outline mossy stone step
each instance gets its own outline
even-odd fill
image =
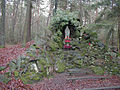
[[[82,68],[74,68],[72,69],[68,69],[68,72],[72,72],[70,73],[75,72],[77,73],[78,72],[86,72],[90,71],[90,69]]]
[[[91,88],[81,89],[84,90],[120,90],[120,86],[114,86],[110,87],[101,87],[95,88]]]
[[[85,71],[83,69],[75,68],[73,69],[68,69],[68,71],[72,73],[73,72],[80,72]]]
[[[86,77],[81,77],[71,78],[67,78],[67,80],[72,80],[72,81],[76,80],[89,79],[108,79],[110,77],[103,77],[93,76],[95,77],[91,76],[84,76]]]
[[[87,69],[80,69],[76,68],[74,69],[68,69],[68,72],[66,72],[70,75],[83,74],[91,74],[93,72],[91,70]]]

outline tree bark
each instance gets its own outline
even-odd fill
[[[31,0],[27,0],[27,5],[26,18],[24,28],[24,44],[27,42],[31,40],[31,15],[32,5]]]
[[[16,1],[14,0],[13,13],[12,26],[11,39],[12,42],[14,42],[14,34],[16,21],[18,9],[18,7],[20,0]]]
[[[112,48],[114,45],[114,27],[110,28],[112,29],[112,37],[111,40],[112,38],[111,42]]]
[[[50,18],[52,14],[52,10],[54,6],[52,2],[52,0],[50,0],[50,4],[49,15],[48,16],[46,25],[48,26],[49,24]]]
[[[82,3],[82,0],[79,1],[80,6],[79,9],[80,7],[79,16],[79,18],[82,25],[83,22],[82,18],[83,14]]]
[[[23,22],[22,18],[23,16],[23,8],[21,3],[20,10],[21,8],[20,13],[21,13],[19,17],[19,23],[20,21],[19,30],[19,41],[17,42],[22,42],[24,36],[22,32],[23,32],[24,25]]]
[[[2,13],[1,17],[0,28],[0,45],[1,47],[5,47],[5,0],[2,0],[1,5],[1,15]]]
[[[68,4],[67,0],[64,0],[65,5],[64,5],[63,9],[66,10],[67,8],[67,4]]]
[[[98,8],[96,6],[96,12],[95,21],[98,16]]]
[[[57,10],[58,4],[58,0],[55,0],[55,4],[54,15],[55,15]]]
[[[113,8],[114,0],[111,0],[112,4],[112,10]]]
[[[119,11],[118,20],[118,50],[120,54],[120,13]]]

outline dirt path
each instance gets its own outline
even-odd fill
[[[79,75],[76,77],[77,76],[68,76],[68,74],[64,73],[61,74],[55,74],[55,77],[50,79],[45,79],[41,82],[39,82],[35,84],[32,85],[33,89],[34,90],[106,90],[106,88],[108,88],[107,90],[120,90],[120,77],[115,76],[111,76],[108,78],[105,77],[109,77],[107,76],[91,75],[82,75],[84,76]],[[98,78],[94,79],[90,78],[93,77],[102,77],[107,78],[105,79]],[[78,78],[78,77],[81,78],[85,78],[83,79],[70,80],[71,77],[71,79],[74,78]],[[69,77],[69,81],[68,79]]]

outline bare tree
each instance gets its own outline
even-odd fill
[[[119,10],[118,21],[118,48],[120,54],[120,12]],[[120,7],[119,8],[120,10]]]
[[[32,5],[31,0],[27,0],[27,5],[26,18],[24,28],[24,43],[25,43],[31,40],[31,15]]]
[[[54,6],[53,1],[54,0],[50,0],[50,5],[49,14],[47,20],[47,26],[48,26],[50,19],[50,18],[52,14],[52,11],[54,10],[52,10]]]
[[[1,18],[0,21],[1,19],[0,24],[0,46],[5,47],[5,0],[2,0],[1,5],[1,14],[0,12],[1,16]]]
[[[18,6],[20,2],[20,0],[16,0],[18,1],[14,0],[13,9],[13,15],[12,22],[12,26],[11,39],[12,43],[14,40],[14,33],[16,21],[18,9]]]
[[[58,4],[58,0],[55,0],[55,4],[54,15],[55,15],[57,10]]]
[[[80,22],[83,23],[82,16],[83,18],[83,11],[82,4],[82,0],[80,0],[79,3],[80,7],[78,8],[80,8],[79,15]]]

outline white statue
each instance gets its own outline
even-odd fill
[[[70,31],[68,27],[68,25],[65,30],[65,39],[67,37],[68,39],[70,35]]]

